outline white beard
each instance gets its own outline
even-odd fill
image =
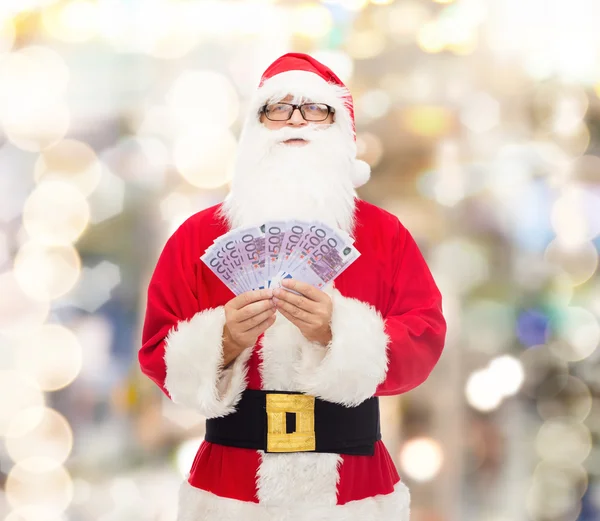
[[[307,221],[317,220],[331,226],[340,228],[352,235],[356,193],[350,177],[355,157],[354,143],[349,144],[336,124],[329,126],[311,125],[301,128],[285,127],[275,132],[258,123],[242,135],[238,150],[231,190],[223,205],[222,214],[232,228],[243,226],[261,225],[268,221],[297,219]],[[282,141],[293,138],[305,138],[309,143],[303,146],[284,145]]]

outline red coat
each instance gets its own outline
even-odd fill
[[[441,356],[446,330],[440,294],[414,239],[395,216],[366,202],[357,200],[354,231],[355,245],[362,255],[327,290],[333,301],[332,331],[333,339],[327,350],[306,340],[295,326],[280,315],[272,326],[226,370],[222,370],[222,332],[225,319],[222,306],[234,296],[199,259],[216,238],[228,231],[225,223],[216,217],[217,205],[200,212],[188,219],[167,242],[151,279],[139,361],[143,372],[176,402],[192,407],[210,419],[232,413],[243,388],[298,391],[352,406],[374,395],[381,396],[403,394],[424,382]],[[180,497],[180,519],[214,520],[326,520],[408,519],[409,496],[383,443],[378,441],[374,457],[311,453],[267,454],[252,450],[228,447],[202,442]]]

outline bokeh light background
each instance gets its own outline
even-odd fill
[[[139,370],[136,357],[149,277],[165,240],[187,216],[224,199],[244,111],[266,64],[288,50],[309,52],[336,70],[354,91],[360,156],[373,166],[373,178],[359,195],[397,214],[416,237],[442,291],[449,328],[446,352],[428,382],[406,396],[382,401],[383,435],[413,496],[412,521],[590,521],[600,519],[600,187],[600,2],[593,0],[332,0],[324,2],[248,0],[4,0],[0,1],[0,519],[7,521],[174,521],[178,488],[204,432],[200,415],[171,404]]]

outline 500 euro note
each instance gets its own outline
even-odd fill
[[[297,280],[302,281],[321,289],[329,282],[338,276],[346,269],[360,256],[360,252],[352,245],[345,241],[341,242],[332,237],[331,240],[324,241],[316,248],[312,252],[307,260],[293,276]]]

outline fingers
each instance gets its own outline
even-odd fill
[[[297,325],[302,324],[309,325],[311,322],[311,318],[313,315],[284,300],[277,299],[276,304],[279,311],[287,318],[293,322]]]
[[[301,295],[298,295],[290,291],[283,289],[275,289],[274,292],[275,301],[281,300],[310,313],[317,313],[319,304],[316,302],[308,299]]]
[[[276,316],[274,312],[271,316],[254,327],[246,332],[245,334],[254,336],[258,336],[267,330],[275,321]]]
[[[272,304],[267,310],[255,315],[252,317],[239,323],[240,330],[245,333],[249,331],[255,327],[261,324],[266,320],[270,318],[275,316],[276,309]]]
[[[238,322],[242,322],[252,318],[257,315],[265,311],[274,307],[273,301],[269,298],[267,299],[252,303],[245,306],[239,310],[234,314],[235,320]]]
[[[272,290],[268,289],[263,289],[261,290],[254,290],[245,292],[232,299],[229,303],[232,308],[238,310],[255,302],[272,298]]]
[[[300,293],[305,297],[310,300],[315,302],[319,302],[323,301],[326,294],[320,290],[316,288],[310,284],[300,281],[293,279],[284,279],[281,284],[286,288],[291,289]]]

